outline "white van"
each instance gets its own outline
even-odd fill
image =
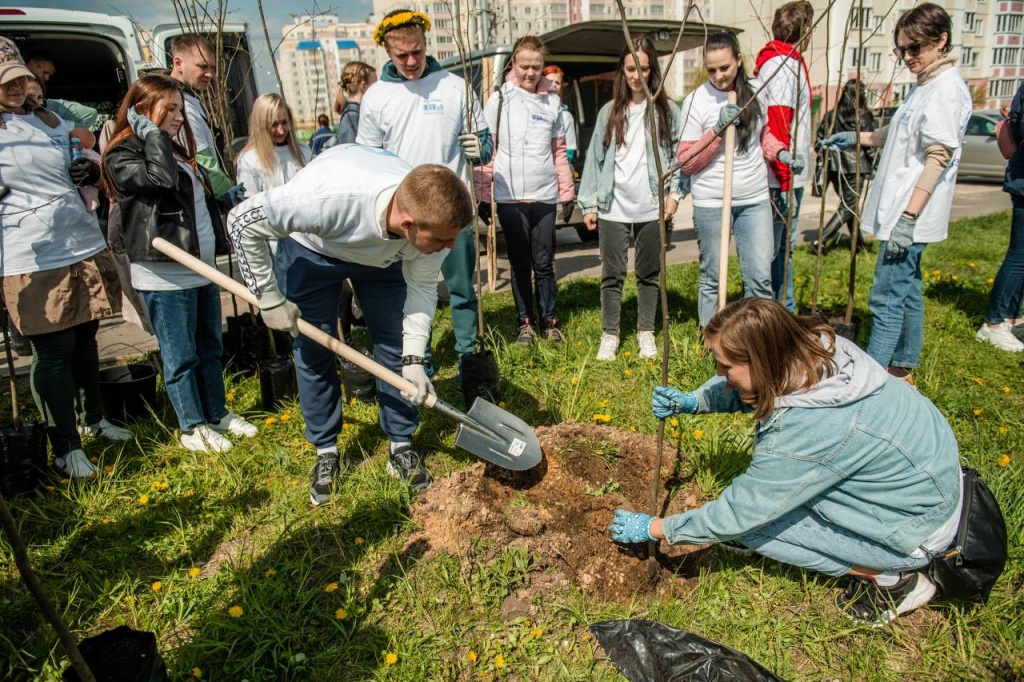
[[[167,51],[171,38],[185,32],[178,24],[161,25],[148,32],[141,31],[124,16],[63,9],[0,7],[0,35],[13,39],[26,61],[36,50],[44,50],[53,56],[57,71],[47,85],[47,96],[78,102],[99,109],[102,119],[112,116],[131,83],[144,71],[168,67]],[[222,37],[228,68],[227,79],[231,126],[230,141],[234,147],[247,136],[248,116],[257,93],[246,26],[242,24],[225,25]]]

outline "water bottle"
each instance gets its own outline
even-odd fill
[[[72,162],[80,158],[84,158],[84,154],[80,138],[78,137],[70,137],[70,158]]]

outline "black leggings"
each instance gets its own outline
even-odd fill
[[[511,270],[511,284],[520,324],[535,322],[533,283],[536,287],[536,297],[542,329],[556,323],[555,306],[555,279],[554,268],[556,203],[536,202],[497,203],[498,216],[505,238]]]

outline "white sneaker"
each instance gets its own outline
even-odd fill
[[[76,449],[61,457],[55,457],[54,462],[59,469],[70,478],[88,478],[96,476],[97,472],[97,467],[91,463],[82,449]]]
[[[234,435],[246,437],[253,437],[257,435],[258,429],[255,425],[238,415],[229,411],[220,421],[208,424],[209,428],[218,433],[230,433]]]
[[[130,441],[134,439],[132,432],[124,428],[116,426],[102,417],[101,420],[95,424],[78,427],[78,433],[83,437],[101,437],[108,440],[121,442]]]
[[[651,331],[641,331],[637,333],[637,338],[639,346],[639,357],[649,359],[657,358],[658,354],[654,333]]]
[[[986,323],[982,325],[976,334],[976,340],[990,343],[999,349],[1011,352],[1019,352],[1024,351],[1024,344],[1015,337],[1007,323],[1003,322],[995,326],[991,326]]]
[[[614,361],[616,356],[616,352],[619,345],[619,337],[614,335],[606,334],[602,334],[598,353],[596,359],[600,361]]]
[[[180,445],[188,450],[196,452],[219,453],[226,452],[232,448],[231,442],[222,435],[214,431],[207,425],[199,425],[190,432],[181,434]]]

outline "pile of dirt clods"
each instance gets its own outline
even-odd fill
[[[521,546],[530,552],[538,572],[535,581],[554,588],[575,585],[588,595],[606,600],[628,600],[638,591],[664,592],[673,581],[695,576],[708,555],[694,547],[659,544],[656,563],[647,561],[647,545],[620,546],[611,541],[607,528],[617,507],[646,511],[650,504],[656,449],[655,437],[587,424],[569,423],[535,430],[546,458],[536,468],[525,472],[513,472],[480,462],[434,484],[419,496],[412,509],[413,520],[422,527],[408,541],[425,549],[424,558],[443,553],[466,556],[473,538],[479,538],[494,548]],[[681,453],[666,443],[663,455],[659,501],[661,515],[676,514],[699,505],[700,493],[692,483],[671,480]]]

